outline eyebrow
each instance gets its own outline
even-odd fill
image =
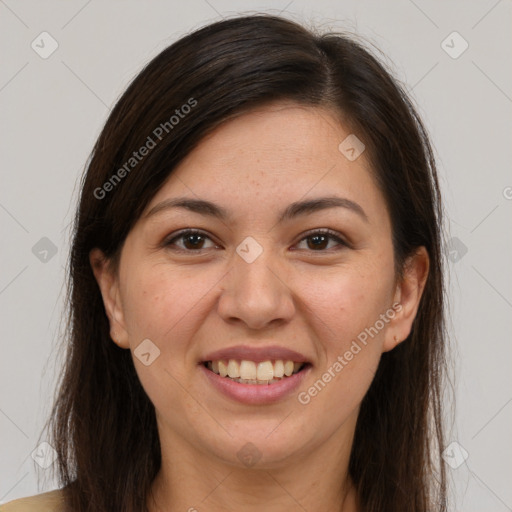
[[[338,207],[347,209],[355,213],[359,216],[366,222],[368,222],[368,218],[362,207],[357,203],[348,199],[335,196],[318,198],[291,203],[285,210],[281,212],[278,218],[278,223],[304,215],[311,214],[323,210]],[[147,218],[165,210],[176,208],[183,208],[202,215],[214,217],[224,221],[228,220],[233,216],[228,210],[210,201],[183,197],[179,197],[165,200],[155,205],[143,218]]]

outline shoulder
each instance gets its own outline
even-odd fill
[[[64,495],[62,490],[59,489],[32,496],[18,499],[11,501],[0,506],[0,512],[64,512]]]

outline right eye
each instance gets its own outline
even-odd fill
[[[179,247],[178,252],[199,252],[205,249],[202,246],[206,239],[211,240],[204,232],[192,229],[188,229],[182,231],[175,234],[168,240],[164,242],[164,246],[172,249],[170,250],[177,250],[170,247],[177,244],[174,243],[179,240],[183,241],[182,247],[178,246]]]

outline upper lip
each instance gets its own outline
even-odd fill
[[[261,362],[269,360],[289,360],[301,363],[309,363],[308,359],[302,354],[296,351],[275,345],[270,346],[252,347],[245,345],[236,346],[222,349],[210,353],[205,356],[202,362],[234,359],[235,360],[245,360],[257,362]]]

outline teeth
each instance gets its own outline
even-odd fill
[[[282,360],[277,360],[274,365],[274,377],[278,378],[282,378],[284,375],[284,364]]]
[[[219,373],[221,376],[222,377],[226,377],[228,373],[227,370],[227,366],[225,365],[223,361],[219,361],[218,365]]]
[[[284,365],[284,374],[287,376],[291,376],[293,372],[294,367],[294,363],[291,361],[286,361]]]
[[[283,377],[288,377],[297,372],[301,369],[304,363],[295,362],[290,360],[285,361],[281,360],[276,360],[273,362],[269,360],[257,363],[247,360],[238,361],[231,358],[229,361],[210,361],[206,364],[208,368],[222,377],[229,377],[237,382],[249,384],[269,384],[275,382],[279,382]]]
[[[240,366],[240,378],[247,380],[253,380],[257,379],[257,371],[256,364],[251,361],[242,360]]]
[[[240,378],[241,376],[241,372],[240,367],[237,361],[230,359],[227,368],[228,376],[231,378]],[[243,378],[247,378],[249,377],[245,377]]]
[[[263,381],[255,380],[246,380],[238,378],[239,379],[231,379],[238,383],[246,384],[250,384],[263,385],[272,384],[280,381],[282,379],[274,379],[267,381],[268,380]]]
[[[273,366],[271,361],[264,361],[266,362],[262,362],[258,363],[257,370],[257,379],[261,381],[266,380],[272,380],[274,375],[273,374]]]

